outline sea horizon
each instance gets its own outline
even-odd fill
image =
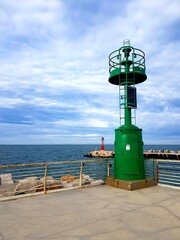
[[[90,159],[84,156],[89,152],[96,150],[100,150],[100,144],[4,144],[0,144],[0,165],[7,164],[11,164],[32,163],[45,162],[64,161],[83,160]],[[180,151],[180,145],[170,145],[164,144],[160,145],[156,144],[144,144],[144,150],[165,150]],[[105,150],[114,151],[114,144],[105,144]]]
[[[2,143],[1,142],[0,146],[3,145],[1,146],[6,145],[96,145],[100,146],[102,144],[94,143],[88,143],[90,144],[86,143],[4,143],[6,144]],[[171,144],[173,143],[165,144],[157,144],[159,143],[152,144],[148,143],[150,144],[144,144],[144,146],[157,146],[155,145],[162,146],[179,146],[180,148],[180,144]],[[108,143],[104,144],[105,146],[108,145],[115,145],[112,143]]]

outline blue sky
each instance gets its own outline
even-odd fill
[[[180,0],[174,0],[98,0],[7,0],[0,0],[0,117],[0,144],[85,144],[98,143],[103,135],[106,143],[114,144],[114,129],[119,127],[118,87],[111,85],[108,81],[108,55],[113,51],[121,47],[124,39],[129,38],[132,46],[142,49],[146,53],[147,81],[137,86],[138,102],[138,108],[136,112],[137,126],[143,129],[143,139],[145,144],[180,144],[180,34],[179,30],[180,22]]]

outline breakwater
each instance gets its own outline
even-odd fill
[[[145,151],[144,152],[144,157],[147,158],[161,159],[165,159],[180,160],[180,151],[163,150],[147,150]]]
[[[180,160],[180,151],[164,150],[145,150],[144,153],[144,158],[164,159]],[[114,153],[113,151],[109,151],[98,150],[94,151],[91,151],[84,155],[86,157],[92,158],[93,157],[108,158],[112,158],[114,157]]]

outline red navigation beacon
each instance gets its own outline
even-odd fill
[[[101,140],[102,142],[100,150],[104,150],[103,151],[105,150],[104,143],[104,137],[102,137]]]

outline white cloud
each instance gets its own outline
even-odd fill
[[[90,118],[91,119],[75,120],[59,120],[53,123],[54,124],[59,126],[60,127],[65,127],[63,126],[68,127],[72,126],[75,127],[82,127],[82,128],[84,127],[89,128],[87,127],[98,128],[107,128],[109,126],[108,122],[104,120],[104,121],[97,118],[96,119]]]
[[[74,127],[71,134],[80,134],[76,129],[87,125],[87,130],[81,134],[87,136],[94,133],[88,132],[90,127],[100,135],[98,128],[108,130],[107,138],[112,139],[114,134],[113,128],[117,127],[119,122],[118,111],[118,87],[108,83],[108,55],[114,50],[120,47],[124,38],[130,38],[132,45],[145,51],[148,80],[137,86],[139,109],[137,113],[137,120],[143,127],[146,134],[151,128],[160,129],[171,121],[175,126],[179,127],[179,103],[179,90],[180,85],[179,78],[180,55],[178,50],[180,45],[178,29],[180,4],[178,0],[145,1],[141,0],[133,1],[115,2],[113,6],[110,0],[95,3],[100,7],[95,10],[89,8],[88,14],[83,13],[83,8],[74,8],[71,1],[67,2],[55,0],[49,1],[42,0],[30,1],[16,0],[18,1],[3,0],[0,4],[0,12],[1,16],[0,23],[0,49],[2,53],[0,57],[1,71],[0,91],[1,97],[0,108],[14,108],[34,106],[38,109],[39,114],[31,112],[33,129],[40,129],[45,132],[48,139],[47,131],[54,130],[49,125],[49,119],[39,120],[41,111],[46,109],[50,117],[53,113],[52,125],[55,124],[55,133],[58,126],[63,128]],[[145,140],[154,142],[155,135]],[[41,139],[36,131],[37,140]],[[57,117],[53,114],[57,111]],[[109,7],[113,11],[108,11]],[[156,121],[153,120],[156,115]],[[109,132],[112,132],[110,137]]]

